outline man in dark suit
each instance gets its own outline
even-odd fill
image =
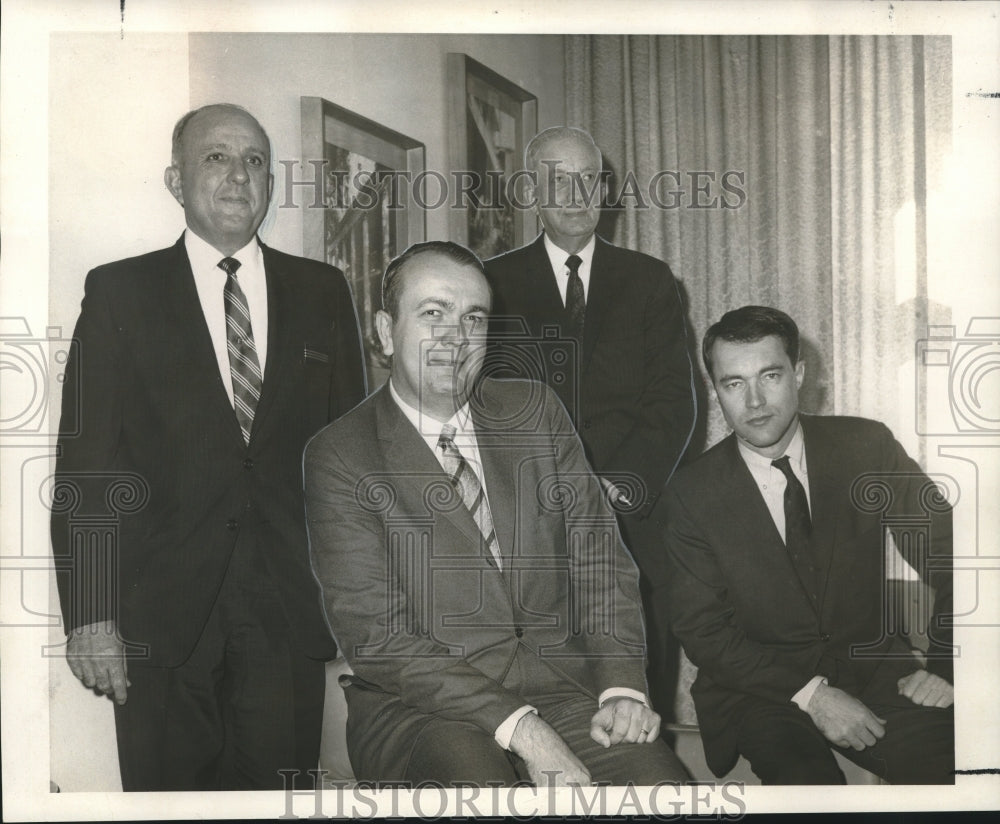
[[[643,591],[648,596],[648,581],[661,577],[664,557],[659,519],[650,516],[663,487],[679,464],[695,424],[695,400],[684,313],[677,285],[666,263],[646,255],[617,247],[595,235],[604,191],[601,153],[589,134],[577,128],[553,127],[536,135],[525,150],[526,169],[535,176],[526,198],[534,203],[545,231],[531,244],[485,262],[495,297],[488,373],[543,379],[554,390],[575,424],[590,462],[616,507],[622,534],[643,575]],[[667,620],[657,604],[646,598],[650,641],[650,677],[654,703],[661,712],[670,712],[676,679],[677,648],[668,649]]]
[[[619,540],[614,519],[562,407],[544,384],[480,379],[491,293],[480,262],[467,248],[434,241],[412,247],[387,267],[376,331],[391,361],[391,379],[372,397],[317,435],[307,447],[305,461],[307,516],[311,548],[334,634],[354,672],[345,688],[349,708],[348,749],[356,775],[363,780],[470,782],[588,783],[592,779],[643,784],[684,779],[683,768],[659,736],[659,716],[647,705],[643,639],[636,568]]]
[[[951,630],[951,513],[939,490],[880,423],[859,418],[799,414],[798,395],[805,367],[798,357],[798,329],[785,313],[766,307],[749,306],[728,313],[707,331],[702,348],[706,366],[732,434],[678,473],[667,492],[669,572],[661,592],[671,607],[674,630],[699,670],[692,692],[709,765],[721,777],[742,753],[764,784],[844,783],[830,747],[891,783],[952,783],[954,754]],[[924,665],[888,621],[887,552],[897,552],[937,594]]]
[[[255,119],[241,108],[220,103],[190,112],[177,123],[165,184],[184,209],[187,230],[173,247],[103,266],[89,273],[65,385],[51,533],[71,668],[80,681],[114,699],[121,777],[125,790],[280,789],[280,769],[313,769],[317,764],[324,692],[324,661],[336,654],[307,552],[300,458],[307,438],[365,397],[365,380],[357,321],[347,284],[338,269],[271,250],[256,238],[272,189],[269,139]],[[85,537],[88,519],[110,507],[119,515],[116,548],[109,556]]]

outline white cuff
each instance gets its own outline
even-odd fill
[[[494,734],[495,740],[500,747],[505,750],[509,750],[510,742],[518,723],[523,716],[530,713],[538,714],[537,709],[530,705],[524,705],[513,712],[498,726]]]
[[[604,690],[600,695],[598,701],[599,709],[608,700],[613,697],[626,697],[631,698],[639,702],[648,707],[649,705],[645,695],[633,689],[621,687],[614,687]]]
[[[801,710],[806,711],[808,704],[816,689],[821,684],[828,685],[828,681],[825,677],[816,675],[792,697],[791,701],[798,705]]]

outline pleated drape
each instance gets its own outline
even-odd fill
[[[937,162],[950,127],[950,43],[949,38],[777,36],[566,36],[567,122],[592,132],[618,185],[630,172],[642,186],[664,170],[675,171],[685,193],[678,208],[643,208],[632,199],[602,228],[616,242],[665,259],[684,284],[696,340],[726,310],[748,303],[775,305],[791,314],[801,327],[807,370],[802,406],[811,412],[865,415],[898,423],[897,375],[902,358],[913,357],[913,332],[926,322],[926,227],[924,223],[928,166]],[[700,209],[691,173],[715,175],[710,194],[720,194],[723,175],[745,192],[745,203]],[[708,424],[701,446],[716,442],[727,431],[709,391]]]

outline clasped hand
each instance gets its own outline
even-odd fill
[[[660,730],[660,716],[644,704],[634,699],[622,696],[609,698],[592,718],[590,733],[592,739],[606,748],[622,742],[629,743],[650,743],[658,738]]]

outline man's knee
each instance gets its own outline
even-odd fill
[[[464,722],[439,720],[429,724],[421,730],[413,746],[405,774],[406,780],[414,784],[434,782],[447,787],[459,782],[483,786],[490,784],[512,785],[518,781],[519,777],[507,752],[501,749],[494,739],[475,726]]]
[[[783,785],[820,784],[845,784],[845,779],[825,738],[815,726],[809,716],[793,705],[765,704],[748,711],[742,720],[737,739],[738,750],[749,762],[753,771],[764,784]]]

